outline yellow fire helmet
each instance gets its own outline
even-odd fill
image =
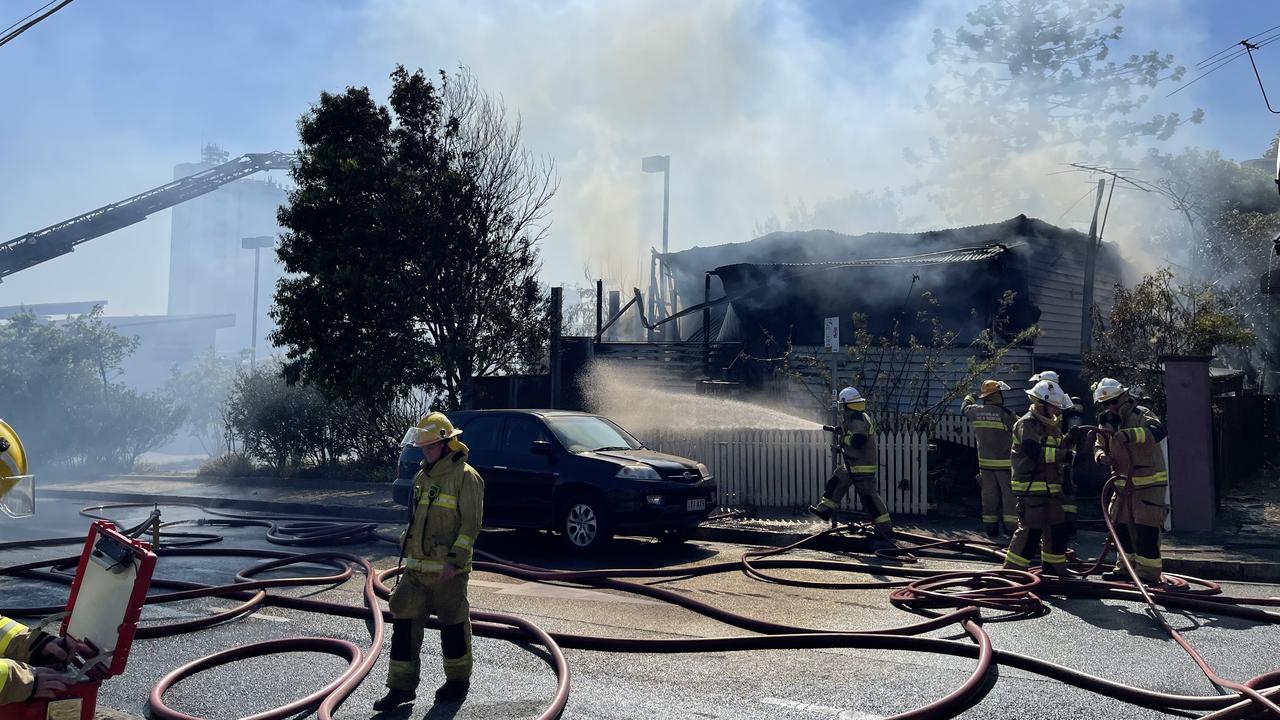
[[[996,393],[1011,390],[1010,386],[1002,381],[990,379],[982,382],[979,397],[984,398]]]
[[[34,514],[35,504],[35,489],[34,476],[28,473],[28,461],[26,453],[19,436],[9,424],[0,418],[0,513],[12,518],[26,517]]]
[[[401,442],[402,446],[412,445],[418,447],[422,447],[442,441],[449,440],[461,434],[462,430],[456,429],[446,416],[439,412],[430,412],[408,429]]]

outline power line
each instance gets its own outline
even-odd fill
[[[1232,54],[1203,66],[1204,72],[1192,80],[1180,86],[1165,97],[1170,97],[1229,64],[1235,60],[1248,54],[1248,48],[1241,47]],[[1256,50],[1264,47],[1280,39],[1280,33],[1274,33],[1252,45]],[[1247,40],[1236,44],[1238,46],[1248,42]]]
[[[33,19],[26,22],[11,32],[0,37],[0,47],[1,47],[13,40],[29,29],[71,3],[74,0],[62,0],[57,5],[37,16]]]
[[[1228,46],[1224,49],[1210,56],[1196,65],[1197,69],[1201,69],[1213,59],[1238,47],[1240,43],[1236,42]],[[1249,37],[1244,40],[1251,41],[1261,36],[1276,30],[1280,29],[1280,25],[1273,27]]]
[[[30,13],[26,16],[15,22],[0,32],[0,36],[6,34],[15,27],[28,20],[35,15],[52,5],[58,0],[50,0],[45,5]]]

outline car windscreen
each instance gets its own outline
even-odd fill
[[[643,445],[624,430],[604,418],[593,416],[553,416],[546,419],[547,425],[560,442],[571,452],[578,453],[604,449],[640,449]]]

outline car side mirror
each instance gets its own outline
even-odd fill
[[[554,448],[550,442],[543,440],[532,441],[530,451],[532,454],[550,458],[554,457]]]

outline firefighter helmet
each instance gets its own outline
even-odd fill
[[[984,398],[997,392],[1007,391],[1011,389],[1010,386],[1002,381],[994,380],[984,380],[981,386],[979,397]]]
[[[35,495],[34,477],[28,473],[28,459],[20,438],[14,429],[4,421],[0,419],[0,513],[14,518],[25,517],[34,513]]]
[[[1103,378],[1092,386],[1094,403],[1101,403],[1118,398],[1130,390],[1122,385],[1118,380],[1111,378]]]
[[[839,392],[839,402],[845,409],[856,410],[864,410],[866,400],[856,388],[852,387],[846,387]]]
[[[1044,402],[1060,409],[1070,408],[1072,404],[1070,399],[1057,384],[1047,380],[1041,380],[1025,393],[1035,402]]]
[[[1061,385],[1057,371],[1047,370],[1037,373],[1030,377],[1029,380],[1033,385],[1043,380],[1049,381],[1057,385]]]
[[[402,446],[412,445],[418,447],[424,447],[435,443],[453,438],[460,435],[463,431],[454,427],[450,420],[441,412],[430,412],[407,430],[402,442]]]

